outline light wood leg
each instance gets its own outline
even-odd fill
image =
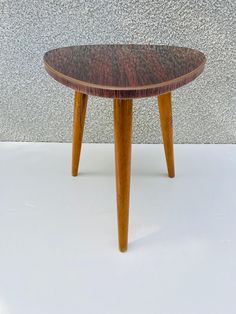
[[[131,155],[132,135],[132,99],[114,99],[114,124],[115,146],[115,154],[116,176],[117,205],[118,219],[119,247],[121,252],[127,251],[128,241],[128,230],[129,208],[130,186]]]
[[[86,94],[83,94],[77,91],[76,90],[74,97],[74,106],[73,127],[73,134],[72,155],[72,176],[77,176],[78,174],[78,169],[80,157],[82,143],[84,126],[88,97]]]
[[[166,159],[168,171],[168,176],[172,178],[175,176],[174,161],[173,135],[172,117],[172,113],[171,92],[164,94],[158,96],[158,102],[160,117],[161,126],[163,139],[164,146]]]

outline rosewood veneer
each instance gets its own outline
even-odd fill
[[[132,130],[132,115],[133,99],[154,96],[158,96],[158,102],[163,140],[169,178],[175,177],[174,162],[172,116],[171,91],[176,89],[194,80],[203,71],[206,59],[203,53],[194,49],[180,47],[157,45],[85,45],[59,48],[49,51],[44,55],[44,63],[46,71],[57,81],[75,90],[74,105],[73,139],[72,152],[72,175],[77,177],[84,127],[88,95],[110,98],[114,99],[114,126],[116,182],[119,240],[120,251],[126,251],[128,244],[128,224],[130,189],[130,177]]]

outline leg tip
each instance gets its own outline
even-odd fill
[[[120,245],[119,248],[120,252],[124,253],[125,252],[126,252],[128,248],[127,245],[128,244],[124,245]]]
[[[76,168],[72,167],[71,173],[73,177],[79,176],[78,175],[78,168]]]
[[[175,171],[176,170],[172,169],[168,171],[168,177],[170,178],[174,178],[175,176]]]

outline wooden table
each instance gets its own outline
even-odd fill
[[[159,112],[169,178],[175,177],[174,162],[172,118],[171,91],[176,89],[192,81],[203,72],[206,59],[202,52],[192,49],[179,47],[155,45],[130,45],[90,45],[65,47],[49,51],[44,56],[44,63],[46,71],[57,81],[75,90],[74,105],[73,139],[72,156],[72,175],[77,177],[82,142],[88,95],[114,99],[114,122],[115,156],[117,203],[119,239],[119,247],[122,252],[127,251],[128,239],[128,224],[130,189],[130,177],[132,130],[132,111],[133,99],[154,96],[158,96]]]

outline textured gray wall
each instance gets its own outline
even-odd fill
[[[0,141],[70,141],[73,103],[73,92],[50,78],[43,69],[42,58],[44,52],[57,47],[80,44],[109,43],[135,43],[168,44],[196,48],[206,53],[208,59],[205,71],[197,80],[173,93],[173,111],[176,143],[236,143],[235,54],[235,13],[236,9],[234,0],[219,1],[215,0],[176,1],[158,0],[109,0],[33,0],[0,0]],[[88,142],[113,142],[112,101],[91,96],[89,103],[84,140]],[[134,107],[134,130],[133,141],[149,143],[161,141],[158,112],[155,97],[143,100],[136,100]]]

